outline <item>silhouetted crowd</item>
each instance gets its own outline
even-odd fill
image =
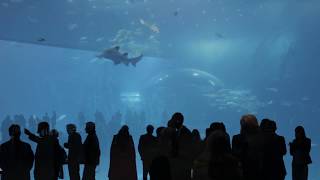
[[[283,158],[287,151],[285,137],[276,134],[277,126],[275,121],[268,119],[262,119],[260,124],[255,116],[250,114],[242,116],[240,122],[240,133],[230,138],[223,123],[214,121],[206,130],[204,140],[197,129],[191,130],[184,125],[184,116],[180,113],[175,113],[167,123],[167,127],[158,127],[154,136],[154,128],[151,124],[146,127],[146,133],[140,136],[138,147],[143,166],[143,180],[147,180],[149,175],[151,180],[284,180],[287,173]],[[77,131],[76,124],[67,124],[68,141],[60,146],[58,130],[50,129],[49,121],[38,122],[37,135],[33,134],[32,130],[24,129],[24,133],[36,144],[36,150],[34,154],[30,145],[20,139],[21,129],[18,124],[10,124],[9,129],[9,140],[0,146],[0,164],[2,180],[30,180],[30,172],[34,164],[34,180],[55,180],[64,178],[63,165],[67,164],[70,180],[95,180],[96,167],[100,164],[100,149],[99,142],[96,132],[96,126],[94,122],[85,122],[86,139],[82,142],[81,136]],[[110,164],[108,174],[109,180],[137,180],[136,155],[135,145],[128,126],[124,125],[120,129],[117,134],[113,136],[110,152]],[[292,180],[308,180],[308,165],[312,163],[310,155],[311,145],[311,140],[307,138],[303,126],[298,126],[295,130],[295,139],[289,143],[290,153],[292,157]],[[82,178],[80,176],[80,165],[84,166]]]

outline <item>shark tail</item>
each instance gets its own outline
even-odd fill
[[[136,66],[136,65],[140,60],[141,62],[141,60],[143,57],[142,53],[140,56],[133,58],[130,62],[135,68]]]

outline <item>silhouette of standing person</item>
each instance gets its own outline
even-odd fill
[[[276,132],[277,127],[275,122],[268,119],[263,119],[260,124],[260,127],[262,131],[264,144],[263,147],[263,166],[262,164],[263,169],[262,180],[284,180],[286,175],[286,170],[283,158],[287,151],[286,148],[285,138],[282,136],[277,135]]]
[[[231,151],[230,137],[226,130],[226,128],[224,124],[225,123],[219,122],[214,122],[210,125],[210,129],[211,133],[215,132],[215,131],[219,130],[225,133],[228,139],[228,149],[231,153]]]
[[[292,164],[292,179],[295,180],[307,180],[308,178],[308,164],[311,164],[312,162],[310,155],[311,147],[311,141],[308,137],[307,139],[304,128],[301,126],[299,126],[295,128],[295,138],[293,142],[289,143],[290,147],[290,153],[293,157]]]
[[[25,129],[25,134],[29,136],[29,139],[37,144],[35,155],[34,180],[57,180],[59,174],[56,172],[58,172],[57,167],[56,147],[58,146],[58,142],[49,134],[50,130],[48,122],[41,122],[38,124],[38,128],[37,132],[40,136],[37,136],[29,131],[28,129]]]
[[[30,180],[30,172],[32,168],[34,160],[34,155],[33,153],[30,145],[20,140],[21,130],[20,131],[20,126],[16,124],[14,124],[10,126],[9,130],[9,134],[11,138],[11,139],[0,146],[0,167],[3,171],[2,180]]]
[[[172,115],[171,121],[173,121],[175,129],[176,129],[175,137],[173,143],[173,154],[174,156],[172,160],[172,178],[176,180],[187,180],[191,179],[191,170],[193,163],[193,156],[192,158],[193,151],[192,134],[190,130],[184,125],[184,117],[182,113],[178,112],[177,112]]]
[[[50,135],[56,143],[54,151],[55,155],[54,154],[55,160],[55,167],[56,173],[60,179],[63,179],[64,177],[63,164],[65,164],[67,159],[67,155],[63,147],[61,145],[60,147],[59,138],[59,133],[56,129],[52,129],[50,132]]]
[[[129,133],[129,128],[125,125],[119,130],[118,134],[113,137],[113,139],[110,152],[110,166],[108,175],[109,179],[110,180],[137,180],[136,161],[135,150],[134,143],[132,137]]]
[[[199,131],[197,129],[193,129],[195,130],[192,130],[192,162],[203,152],[204,148],[204,144],[201,138]]]
[[[209,180],[210,178],[208,174],[209,166],[210,161],[211,157],[212,146],[209,145],[209,140],[210,142],[211,137],[214,132],[210,132],[211,133],[208,133],[205,141],[204,142],[204,146],[203,150],[198,156],[194,158],[192,170],[192,180]],[[210,128],[205,129],[208,131],[209,130],[211,131]]]
[[[148,125],[146,128],[147,133],[143,135],[140,136],[138,148],[139,153],[141,157],[141,159],[143,163],[143,180],[147,180],[147,178],[150,168],[152,161],[156,154],[157,142],[157,140],[155,136],[153,136],[154,127],[152,125]]]
[[[243,115],[240,120],[241,128],[240,134],[233,136],[232,143],[232,151],[235,156],[240,159],[243,167],[243,176],[245,180],[258,180],[262,179],[262,174],[263,168],[262,170],[263,147],[263,137],[260,130],[257,118],[251,114]]]
[[[99,165],[100,161],[100,150],[99,141],[97,136],[96,133],[95,123],[91,122],[87,122],[86,125],[85,130],[87,134],[87,136],[83,144],[84,160],[84,168],[82,180],[95,180],[96,168]]]
[[[172,155],[172,143],[175,135],[175,131],[171,122],[168,122],[168,127],[161,127],[157,128],[156,132],[157,136],[157,151],[156,156],[152,161],[149,172],[150,178],[150,180],[172,180],[170,159],[169,159]]]
[[[226,172],[222,172],[228,170],[231,176],[232,170],[234,174],[237,173],[236,169],[240,168],[235,166],[234,162],[235,162],[237,158],[233,157],[230,150],[230,138],[223,124],[219,122],[215,122],[210,125],[210,128],[206,129],[208,137],[206,137],[204,150],[202,152],[194,161],[193,166],[193,171],[192,175],[194,180],[206,180],[213,179],[226,178]],[[230,170],[227,168],[230,166]]]
[[[69,136],[68,138],[68,142],[66,143],[64,143],[64,147],[68,149],[69,150],[68,155],[68,164],[69,174],[70,180],[80,180],[80,175],[79,173],[80,169],[80,165],[82,157],[82,142],[81,137],[79,133],[77,133],[77,130],[76,125],[72,124],[68,124],[66,128]]]
[[[68,167],[70,180],[80,180],[80,175],[79,173],[80,169],[80,165],[82,157],[82,142],[80,134],[76,131],[76,126],[73,124],[68,124],[66,127],[67,132],[69,136],[68,137],[68,142],[64,144],[64,147],[68,149]]]
[[[210,135],[208,139],[208,144],[211,148],[211,156],[208,170],[208,174],[211,179],[212,180],[241,180],[242,178],[242,171],[241,166],[238,159],[234,156],[232,154],[230,151],[229,141],[229,137],[226,133],[221,130],[217,130]]]

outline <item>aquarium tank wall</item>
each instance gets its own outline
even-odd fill
[[[224,122],[231,137],[240,132],[240,117],[245,114],[254,114],[260,119],[269,118],[277,122],[278,134],[285,136],[287,144],[294,139],[294,128],[299,125],[304,126],[308,137],[312,140],[311,156],[314,162],[309,166],[309,180],[317,180],[320,176],[319,154],[320,74],[320,20],[320,1],[313,0],[156,0],[0,0],[0,104],[1,142],[7,141],[6,117],[10,116],[13,121],[20,115],[24,116],[19,122],[22,128],[30,126],[29,117],[42,118],[47,113],[50,118],[55,113],[56,123],[52,124],[60,133],[59,140],[61,144],[67,141],[66,123],[75,123],[84,140],[85,139],[84,122],[90,120],[96,123],[101,150],[101,163],[97,169],[97,179],[107,179],[111,139],[118,131],[121,125],[128,124],[136,147],[140,136],[144,133],[146,125],[165,126],[174,112],[182,112],[185,117],[185,125],[190,129],[198,129],[204,139],[206,128],[214,121]],[[121,47],[119,51],[128,57],[119,59],[106,55],[107,51],[117,46]],[[285,157],[287,172],[286,179],[291,179],[291,157],[289,151]],[[136,154],[138,178],[142,180],[142,165],[139,154]],[[35,144],[27,139],[26,135],[22,133],[22,139],[30,143],[35,151]],[[65,179],[69,179],[65,165]]]

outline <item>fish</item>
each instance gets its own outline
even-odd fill
[[[178,9],[176,9],[173,13],[174,16],[178,16],[180,11],[179,7]]]
[[[216,32],[218,33],[215,33],[215,36],[219,39],[223,39],[224,37],[224,35],[220,33]]]
[[[67,28],[68,28],[69,31],[72,31],[78,28],[79,26],[77,24],[73,23],[74,24],[69,24]]]
[[[270,88],[266,88],[267,91],[270,91],[275,93],[279,92],[279,89],[272,87]]]
[[[88,39],[86,36],[82,36],[80,39],[80,41],[84,41]]]
[[[127,66],[131,65],[130,64],[135,67],[136,67],[137,63],[141,61],[143,57],[143,54],[142,54],[139,56],[131,58],[128,57],[128,53],[123,53],[123,54],[119,51],[121,47],[117,46],[112,48],[107,49],[100,54],[101,55],[95,56],[100,59],[102,58],[107,59],[113,62],[115,66],[116,65],[123,64]]]
[[[45,38],[41,37],[36,40],[39,42],[45,42],[47,40]]]
[[[160,33],[160,28],[155,24],[151,24],[147,22],[142,19],[138,20],[141,22],[139,23],[145,26],[151,30],[152,32],[156,33]]]
[[[57,122],[64,120],[64,119],[68,116],[64,114],[62,115],[57,118]]]
[[[287,107],[291,107],[293,104],[291,102],[285,101],[280,103],[282,104],[280,105]]]
[[[100,37],[96,39],[96,42],[100,42],[104,40],[104,37]]]
[[[271,100],[266,103],[269,105],[273,104],[273,100]]]
[[[209,83],[214,87],[216,87],[216,83],[214,81],[210,80],[209,79]]]

